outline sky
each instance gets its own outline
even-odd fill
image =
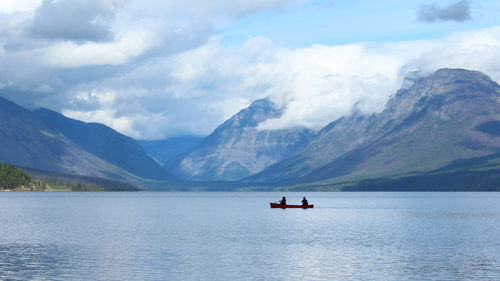
[[[318,129],[339,118],[357,112],[369,114],[382,111],[387,101],[403,84],[404,77],[410,73],[425,76],[440,68],[457,67],[481,71],[500,82],[500,1],[482,0],[423,0],[407,1],[385,0],[236,0],[232,1],[122,0],[0,0],[0,96],[32,109],[45,107],[82,121],[103,123],[126,135],[139,139],[160,139],[184,135],[208,135],[220,124],[256,99],[269,98],[285,110],[281,118],[269,120],[259,125],[261,129],[306,128]]]

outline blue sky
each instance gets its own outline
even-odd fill
[[[431,23],[418,21],[418,11],[422,6],[435,3],[444,7],[458,1],[408,1],[386,0],[372,1],[362,0],[340,1],[323,0],[321,1],[309,1],[281,11],[263,11],[249,17],[237,21],[226,27],[220,29],[224,44],[231,45],[241,44],[250,37],[261,36],[272,38],[276,43],[291,47],[304,47],[314,44],[344,44],[369,41],[374,42],[419,40],[440,38],[452,32],[476,29],[498,25],[498,11],[500,11],[500,3],[496,1],[470,1],[471,19],[462,22],[450,21],[443,21]]]
[[[383,110],[388,99],[399,87],[409,71],[427,75],[442,67],[458,67],[482,71],[500,82],[500,0],[418,0],[414,1],[372,0],[329,1],[323,0],[189,0],[1,0],[0,5],[0,96],[30,108],[45,107],[83,121],[103,123],[127,135],[140,139],[159,139],[182,135],[208,135],[220,124],[256,99],[267,98],[286,109],[282,117],[267,121],[260,125],[262,129],[280,129],[292,127],[305,127],[317,129],[355,110],[367,114]]]

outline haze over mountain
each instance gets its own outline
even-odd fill
[[[0,160],[23,167],[39,169],[53,172],[125,180],[129,180],[138,178],[165,179],[172,177],[165,170],[146,154],[136,141],[113,130],[101,124],[80,122],[66,117],[60,114],[46,109],[41,109],[33,112],[0,97],[0,151]]]
[[[254,102],[247,108],[242,110],[221,125],[211,134],[194,147],[167,164],[167,168],[175,175],[184,178],[198,180],[236,180],[246,177],[262,170],[274,163],[293,154],[298,149],[307,144],[314,135],[312,131],[307,129],[261,130],[256,127],[263,121],[281,116],[283,110],[267,99],[262,99]]]
[[[311,142],[294,155],[269,167],[260,173],[246,180],[252,182],[281,182],[346,181],[356,179],[393,175],[434,170],[459,160],[488,155],[500,151],[500,86],[483,73],[461,69],[442,69],[425,78],[415,80],[410,87],[400,90],[387,102],[385,110],[379,114],[363,115],[357,113],[338,119],[322,129]]]
[[[179,155],[195,146],[197,143],[203,139],[203,137],[193,136],[180,136],[159,140],[142,140],[138,141],[140,145],[144,148],[145,152],[157,161],[163,165],[165,164],[174,157]]]

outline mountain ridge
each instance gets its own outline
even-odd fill
[[[59,113],[43,108],[33,111],[34,114],[54,129],[59,131],[70,140],[95,156],[122,168],[131,173],[140,177],[155,179],[167,179],[172,177],[152,159],[147,155],[137,141],[114,130],[100,123],[89,123],[73,119],[66,117]]]

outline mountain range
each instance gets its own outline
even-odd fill
[[[156,189],[207,190],[274,190],[278,189],[347,190],[422,190],[455,189],[465,190],[482,181],[481,190],[488,190],[500,187],[500,139],[500,86],[483,73],[461,69],[441,69],[428,76],[407,78],[403,87],[390,98],[382,112],[371,114],[356,112],[333,121],[319,131],[304,128],[269,130],[259,128],[259,124],[267,120],[281,117],[286,109],[278,106],[268,99],[257,100],[227,120],[206,137],[179,137],[157,141],[137,141],[101,124],[80,122],[46,109],[28,110],[0,97],[0,160],[20,166],[61,173],[109,178],[117,180],[147,182]]]
[[[338,182],[385,176],[401,175],[414,172],[427,172],[441,168],[458,160],[484,156],[498,152],[500,148],[500,86],[487,76],[479,72],[460,69],[442,69],[429,76],[413,81],[411,86],[400,90],[388,101],[385,110],[379,114],[363,115],[356,113],[339,119],[329,124],[318,133],[317,137],[294,155],[275,164],[246,180],[250,182],[296,182],[314,182],[321,181]]]

